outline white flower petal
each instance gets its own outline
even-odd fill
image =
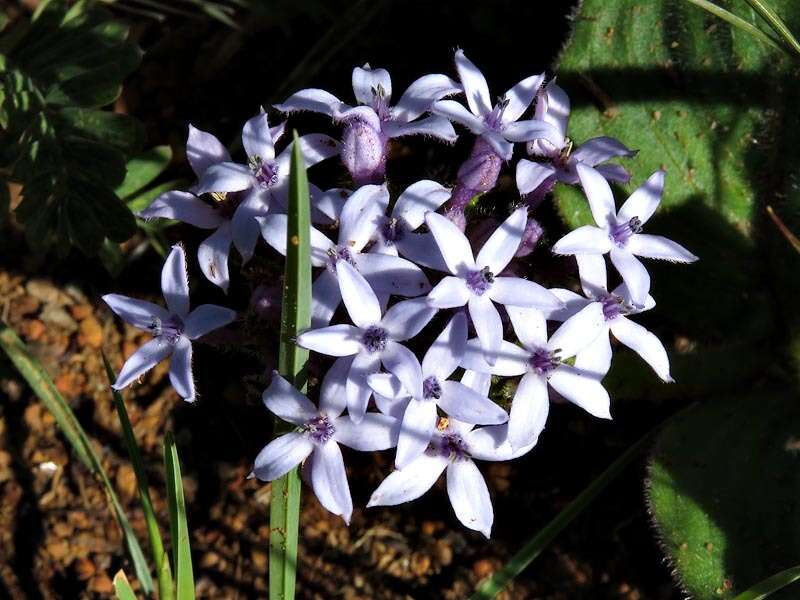
[[[548,123],[537,120],[526,120],[510,123],[504,127],[502,134],[504,138],[512,142],[525,142],[542,139],[547,141],[554,145],[559,144],[563,139],[559,131],[554,127]]]
[[[666,382],[674,382],[670,374],[669,359],[665,348],[659,339],[647,329],[623,316],[619,316],[611,321],[609,325],[612,333],[620,342],[633,350],[650,365],[659,377]]]
[[[425,221],[431,233],[434,237],[444,260],[453,275],[462,275],[476,268],[470,244],[463,232],[451,221],[445,217],[436,213],[431,212],[426,214]]]
[[[446,276],[429,292],[427,299],[428,303],[432,306],[440,309],[455,308],[465,305],[471,296],[471,293],[467,287],[463,279],[452,276]]]
[[[491,272],[496,275],[503,271],[518,250],[527,221],[527,207],[523,206],[514,211],[492,234],[484,244],[474,261],[478,269],[488,267]]]
[[[395,138],[413,135],[423,135],[432,137],[448,143],[452,143],[456,141],[457,135],[450,121],[444,117],[437,115],[430,116],[410,123],[400,122],[385,122],[382,127],[383,134],[390,138]]]
[[[320,328],[328,325],[333,315],[341,301],[341,297],[337,277],[326,268],[320,274],[314,282],[312,286],[312,291],[311,322],[312,328]]]
[[[610,258],[612,263],[618,271],[630,292],[631,300],[637,307],[644,307],[650,288],[650,277],[648,272],[642,263],[626,248],[621,248],[613,245],[610,254]]]
[[[448,268],[442,256],[437,243],[432,234],[428,233],[420,233],[404,232],[402,239],[395,242],[394,246],[402,256],[422,267],[426,267],[438,271],[447,272]]]
[[[663,260],[681,263],[689,263],[697,261],[698,257],[679,244],[667,238],[658,235],[640,234],[634,234],[627,240],[626,249],[636,256],[647,258]]]
[[[646,223],[654,213],[659,206],[663,192],[665,180],[665,172],[662,170],[658,170],[651,175],[642,185],[633,192],[621,207],[617,216],[619,222],[625,222],[629,221],[633,218],[638,218],[642,224]]]
[[[586,225],[577,228],[564,236],[552,247],[552,251],[556,254],[566,255],[591,254],[597,254],[601,255],[611,250],[613,245],[608,233],[606,230],[590,225]]]
[[[409,398],[411,394],[400,381],[396,376],[391,373],[376,373],[368,377],[368,384],[375,394],[382,396],[388,400],[392,400]]]
[[[402,95],[400,99],[392,110],[392,116],[394,121],[407,122],[415,120],[424,113],[429,111],[434,101],[455,94],[459,93],[463,90],[460,85],[449,77],[442,74],[430,74],[421,77],[413,82]]]
[[[143,375],[157,364],[166,358],[173,352],[174,346],[159,336],[146,343],[127,359],[119,373],[116,380],[112,386],[115,390],[121,390]]]
[[[360,352],[362,348],[361,339],[361,330],[351,325],[339,324],[305,331],[297,337],[296,344],[304,348],[332,356],[349,356]]]
[[[520,159],[517,165],[516,172],[516,185],[521,195],[525,195],[533,192],[544,182],[549,178],[555,176],[556,170],[553,166],[549,164],[530,161],[526,159]]]
[[[607,270],[605,260],[602,255],[594,254],[578,254],[576,257],[581,285],[584,293],[587,297],[594,298],[599,298],[608,293],[607,278]]]
[[[253,470],[253,475],[262,481],[272,481],[285,474],[309,456],[314,449],[313,443],[304,435],[296,432],[290,432],[275,439],[262,449],[256,458]]]
[[[287,247],[288,215],[282,214],[268,214],[268,215],[256,218],[263,239],[278,252],[285,256]],[[330,239],[314,227],[310,227],[311,262],[314,267],[322,267],[328,264],[328,251],[335,245]]]
[[[214,135],[196,128],[190,124],[186,146],[186,155],[192,169],[197,177],[201,177],[207,168],[214,164],[231,161],[230,155],[225,147]]]
[[[432,375],[443,381],[448,378],[459,366],[463,358],[466,346],[468,330],[468,323],[465,313],[459,310],[452,318],[430,347],[424,356],[421,364],[423,373],[426,377]]]
[[[432,456],[424,453],[402,470],[395,470],[383,481],[373,493],[367,506],[393,506],[417,499],[430,489],[447,466],[448,462],[447,458],[438,455]]]
[[[296,425],[301,425],[317,415],[317,409],[311,401],[276,371],[273,371],[272,380],[268,388],[262,393],[262,400],[268,410],[283,420]]]
[[[428,304],[426,296],[399,302],[389,308],[381,321],[381,326],[388,332],[391,339],[402,341],[415,337],[430,321],[436,313],[438,309],[432,307]]]
[[[535,350],[545,348],[547,344],[547,327],[544,315],[539,309],[530,307],[507,306],[506,310],[509,317],[516,336],[525,348],[531,350]]]
[[[614,138],[604,136],[600,136],[588,140],[573,150],[572,156],[575,160],[591,166],[594,166],[616,157],[634,157],[638,152],[631,150],[619,141]]]
[[[441,381],[442,391],[441,397],[436,403],[449,415],[465,423],[487,425],[501,424],[507,421],[509,417],[505,410],[491,400],[468,387],[462,383],[454,381]]]
[[[178,394],[186,401],[191,403],[195,401],[195,387],[192,369],[192,347],[191,342],[186,336],[180,336],[174,345],[174,349],[172,353],[169,375],[171,384]]]
[[[333,117],[339,112],[342,102],[330,93],[320,89],[311,88],[299,91],[288,98],[284,103],[273,105],[280,112],[308,111],[321,113]]]
[[[408,231],[417,230],[425,221],[425,215],[429,212],[434,212],[450,198],[451,190],[434,181],[428,180],[421,180],[407,187],[399,196],[392,210],[392,216],[407,226]]]
[[[142,219],[162,218],[176,219],[194,226],[208,229],[218,227],[224,220],[216,210],[191,193],[178,191],[169,191],[159,196],[145,209],[136,214]]]
[[[349,417],[345,416],[337,418],[334,423],[334,439],[344,445],[359,451],[380,451],[394,447],[398,444],[399,421],[394,417],[378,413],[366,413],[363,419],[359,424],[355,424]]]
[[[485,296],[479,296],[473,295],[468,302],[468,310],[487,363],[494,364],[498,358],[498,352],[503,341],[503,328],[499,313],[489,297]]]
[[[311,484],[317,498],[322,506],[332,513],[341,516],[347,525],[351,520],[353,506],[342,455],[338,445],[335,441],[331,440],[315,447],[310,460],[311,468]]]
[[[602,227],[606,227],[616,222],[616,211],[614,199],[612,191],[608,183],[603,176],[593,168],[578,162],[576,166],[577,173],[585,194],[588,200],[593,217],[598,226]]]
[[[108,294],[101,297],[111,310],[126,322],[140,329],[148,329],[154,324],[154,318],[164,321],[169,318],[170,313],[163,307],[150,302],[136,299],[117,294]]]
[[[550,311],[563,308],[563,302],[547,289],[535,282],[515,277],[496,277],[487,293],[490,298],[496,302],[504,305],[532,307]]]
[[[171,313],[184,317],[189,313],[189,292],[185,252],[180,244],[176,244],[172,249],[166,260],[161,272],[161,285],[164,298]]]
[[[468,105],[473,114],[483,116],[488,115],[492,109],[492,104],[487,83],[481,71],[465,55],[463,51],[459,49],[455,53],[455,63]]]
[[[403,418],[398,439],[395,463],[397,468],[402,469],[408,466],[425,452],[436,429],[437,420],[436,402],[419,398],[412,398],[407,405]]]
[[[377,297],[367,281],[355,268],[345,261],[338,261],[337,266],[337,274],[341,295],[346,308],[353,322],[362,329],[378,324],[381,320],[382,314],[381,307]]]
[[[602,303],[598,302],[592,302],[581,310],[575,315],[566,320],[552,335],[547,345],[548,349],[552,351],[558,351],[561,359],[565,359],[573,356],[593,342],[598,336],[606,330],[606,325]]]
[[[558,392],[568,400],[577,405],[596,417],[606,419],[611,419],[610,410],[610,399],[607,391],[597,380],[588,374],[583,373],[573,366],[561,364],[549,378],[549,384]]]
[[[568,96],[562,88],[555,83],[555,78],[546,85],[545,94],[537,100],[535,117],[549,123],[558,129],[561,135],[566,137],[570,112],[570,101]]]
[[[518,120],[531,104],[543,82],[545,74],[541,74],[532,76],[526,78],[507,91],[504,97],[508,103],[502,115],[503,122],[507,124]]]
[[[387,102],[390,100],[392,93],[392,85],[391,78],[387,70],[382,68],[374,69],[370,68],[368,64],[363,67],[355,67],[352,73],[352,86],[356,100],[361,104],[372,106],[379,88],[382,91]]]
[[[247,166],[231,162],[225,162],[212,165],[204,172],[198,183],[194,188],[194,192],[198,195],[211,192],[232,192],[241,191],[250,188],[254,183],[253,175]]]
[[[476,465],[472,460],[457,460],[450,464],[447,470],[447,487],[449,499],[458,519],[465,527],[481,532],[488,540],[490,536],[493,520],[493,509],[489,492],[484,479]]]
[[[545,426],[549,410],[549,397],[546,378],[534,373],[526,373],[522,378],[519,383],[512,402],[508,424],[508,440],[513,450],[534,445]]]
[[[410,392],[413,397],[422,398],[422,373],[420,365],[416,357],[408,348],[394,341],[387,342],[385,350],[381,354],[381,360],[385,369],[396,376],[402,384],[404,388]]]
[[[207,304],[203,304],[192,310],[184,321],[184,334],[188,339],[193,340],[203,336],[212,331],[231,323],[236,317],[236,312],[227,308],[215,305]]]
[[[378,372],[380,367],[380,354],[361,351],[354,358],[346,380],[345,389],[349,416],[354,423],[359,424],[363,420],[372,392],[368,384],[368,376]]]
[[[338,243],[354,252],[360,251],[374,235],[381,222],[389,200],[389,193],[386,185],[364,185],[354,192],[346,201],[340,215],[340,227]]]
[[[427,293],[430,289],[430,284],[425,274],[419,267],[409,260],[399,257],[385,254],[369,253],[354,254],[354,260],[360,273],[364,276],[378,295],[395,295],[407,297],[415,297]]]
[[[227,292],[229,284],[229,274],[228,259],[232,242],[231,226],[229,222],[225,222],[211,235],[199,244],[197,257],[200,269],[209,281]]]
[[[514,344],[503,340],[497,352],[494,364],[489,364],[485,359],[485,354],[478,338],[473,338],[467,342],[462,367],[480,373],[487,373],[507,377],[517,376],[526,372],[529,368],[530,352]]]
[[[262,113],[246,121],[242,131],[242,142],[248,157],[258,157],[263,160],[271,160],[275,158],[275,153],[273,141],[266,113]]]
[[[486,131],[486,127],[482,118],[473,114],[461,104],[452,100],[441,100],[433,103],[431,110],[433,114],[438,115],[467,128],[473,133],[477,135],[482,135]]]
[[[323,379],[320,389],[319,410],[332,418],[337,417],[343,413],[347,406],[346,399],[346,380],[352,364],[353,356],[345,356],[337,359],[329,369]]]
[[[590,345],[578,352],[575,358],[575,368],[579,371],[600,381],[604,378],[610,369],[612,357],[612,350],[608,333],[604,332],[599,335]],[[617,317],[614,321],[625,317]]]

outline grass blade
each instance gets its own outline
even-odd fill
[[[194,600],[194,581],[191,554],[189,532],[186,515],[180,465],[176,446],[172,434],[167,432],[164,443],[164,453],[166,476],[167,494],[170,516],[170,524],[173,560],[173,569],[176,581],[176,600]]]
[[[117,600],[137,600],[135,595],[126,576],[122,570],[121,570],[114,576],[113,583]]]
[[[786,48],[777,40],[749,22],[708,0],[686,0],[689,2],[703,9],[731,25],[744,31],[757,38],[764,43],[780,51],[786,52]]]
[[[649,431],[630,447],[600,475],[595,479],[566,507],[551,521],[534,536],[498,571],[478,586],[470,600],[486,600],[494,597],[502,591],[505,586],[525,569],[553,540],[565,528],[590,505],[593,500],[631,463],[646,449],[659,431],[676,417],[692,409],[695,405],[690,405],[669,418]]]
[[[160,600],[171,600],[174,596],[173,582],[169,562],[165,557],[164,546],[150,496],[147,476],[141,455],[121,393],[112,389],[112,394],[122,429],[125,443],[136,477],[139,497],[147,526],[153,559],[157,576]],[[104,353],[102,357],[110,384],[116,380],[116,375],[113,371]]]
[[[152,593],[154,586],[144,555],[125,513],[97,454],[94,449],[88,436],[78,421],[69,405],[57,390],[52,380],[37,360],[31,355],[26,346],[13,329],[0,322],[0,346],[48,410],[54,417],[59,427],[81,462],[99,479],[103,486],[120,527],[138,579],[145,593]]]
[[[761,600],[797,581],[800,580],[800,564],[780,572],[767,578],[734,598],[734,600]]]
[[[309,191],[305,164],[295,131],[291,160],[286,257],[281,322],[281,335],[279,353],[279,372],[301,391],[306,391],[308,351],[297,346],[294,341],[298,333],[310,326],[311,282],[310,238],[310,212]],[[295,590],[300,494],[300,483],[298,467],[272,483],[270,515],[269,594],[270,600],[290,600],[294,598]],[[275,433],[283,433],[290,429],[289,425],[276,420]]]
[[[747,0],[748,4],[758,13],[788,46],[794,53],[800,56],[800,44],[786,24],[773,8],[761,0]]]

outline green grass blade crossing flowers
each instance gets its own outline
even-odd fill
[[[309,189],[304,161],[298,140],[298,136],[295,131],[291,160],[286,257],[282,304],[281,331],[279,354],[279,373],[304,393],[307,385],[308,351],[297,346],[294,341],[298,333],[310,326],[311,301],[310,218]],[[269,592],[270,600],[289,600],[294,598],[295,592],[300,495],[299,471],[297,467],[272,483],[270,514]],[[284,433],[291,429],[290,425],[276,420],[275,433]]]
[[[186,516],[186,510],[182,483],[180,463],[174,439],[171,433],[167,432],[164,443],[164,453],[167,495],[170,517],[170,525],[172,548],[173,568],[175,575],[177,600],[195,600],[193,571],[190,544],[190,536]]]
[[[148,530],[152,554],[158,582],[159,600],[172,600],[174,596],[173,580],[169,562],[166,558],[162,539],[149,491],[148,480],[141,455],[124,402],[121,392],[112,389],[113,397],[128,453],[136,476],[138,492]],[[116,380],[116,375],[113,371],[104,353],[102,357],[108,378],[110,383]]]
[[[101,482],[112,506],[115,517],[121,528],[136,574],[145,593],[152,593],[154,586],[144,555],[112,484],[88,436],[74,414],[70,406],[57,390],[52,380],[39,362],[32,356],[23,342],[12,328],[0,322],[0,347],[7,354],[11,361],[55,419],[60,429],[80,460]]]

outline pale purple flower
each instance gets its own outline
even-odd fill
[[[450,100],[439,100],[433,104],[432,112],[445,117],[466,127],[478,136],[469,158],[460,168],[457,175],[457,183],[446,211],[447,216],[463,231],[465,227],[464,210],[471,198],[494,188],[503,162],[510,160],[513,153],[513,142],[522,142],[542,138],[550,139],[556,144],[561,136],[553,125],[540,120],[519,120],[534,99],[544,79],[544,74],[528,77],[513,87],[493,105],[486,80],[480,70],[467,58],[461,49],[455,52],[455,63],[466,97],[469,110],[460,103]]]
[[[469,110],[459,103],[452,100],[439,100],[433,103],[432,112],[464,126],[487,142],[495,153],[504,161],[511,160],[514,142],[525,142],[543,137],[557,142],[560,136],[558,132],[551,124],[538,120],[518,120],[530,105],[544,80],[544,73],[526,78],[510,89],[493,104],[491,100],[487,82],[480,70],[466,57],[463,51],[459,49],[455,54],[455,63],[465,94]]]
[[[435,241],[430,233],[415,233],[424,224],[426,212],[435,211],[449,199],[452,191],[440,184],[429,180],[421,180],[411,185],[399,195],[390,215],[381,217],[371,252],[397,256],[399,254],[419,265],[439,270],[446,270],[446,266],[442,258]]]
[[[596,417],[610,419],[610,397],[594,375],[565,362],[592,343],[603,331],[605,323],[602,305],[592,303],[562,324],[548,340],[545,316],[537,309],[508,306],[507,310],[514,330],[522,347],[504,340],[497,350],[495,364],[489,364],[485,359],[477,340],[469,340],[462,365],[467,369],[508,377],[522,375],[513,399],[508,424],[508,439],[513,449],[524,447],[535,442],[545,425],[549,409],[548,385],[569,400]]]
[[[420,268],[409,260],[392,255],[361,251],[376,233],[385,214],[390,196],[385,185],[365,185],[352,194],[343,205],[339,219],[338,242],[334,242],[321,232],[312,227],[310,241],[312,266],[325,268],[314,282],[312,292],[312,327],[320,327],[328,324],[341,301],[341,295],[337,279],[338,265],[345,262],[356,268],[369,282],[384,302],[390,294],[411,297],[426,293],[430,290],[430,283]],[[286,254],[288,216],[281,214],[273,214],[258,218],[263,238],[280,253]]]
[[[631,150],[614,138],[604,136],[593,138],[576,147],[566,135],[570,112],[570,102],[566,93],[553,80],[538,92],[534,118],[550,124],[556,129],[559,135],[557,139],[537,139],[527,143],[528,154],[542,158],[544,162],[537,162],[521,159],[517,165],[516,180],[520,194],[525,195],[535,193],[534,201],[541,199],[551,190],[556,181],[574,185],[579,182],[575,166],[579,163],[594,167],[606,180],[628,183],[630,179],[630,173],[619,164],[600,164],[617,157],[634,157],[638,151]]]
[[[643,226],[658,208],[663,190],[665,173],[658,170],[631,195],[617,212],[612,191],[604,177],[593,168],[579,163],[576,169],[590,206],[592,214],[597,226],[588,225],[580,227],[569,233],[554,245],[553,252],[557,254],[576,255],[601,255],[607,253],[628,288],[633,304],[640,308],[644,306],[650,286],[650,275],[637,257],[660,259],[673,262],[688,263],[696,261],[697,257],[682,246],[665,237],[640,233]]]
[[[447,491],[451,504],[459,521],[468,528],[480,532],[489,539],[494,517],[489,491],[485,481],[473,459],[492,461],[508,460],[509,456],[507,445],[498,443],[495,431],[487,432],[487,428],[473,430],[473,425],[460,422],[452,418],[443,417],[439,419],[431,440],[426,450],[406,466],[391,473],[372,494],[368,506],[393,506],[417,499],[430,489],[446,469]]]
[[[590,304],[599,304],[602,310],[605,322],[604,331],[585,349],[577,353],[575,367],[600,379],[606,375],[611,365],[612,352],[609,333],[613,334],[617,340],[637,353],[656,373],[664,382],[674,382],[670,374],[669,358],[663,345],[655,335],[640,325],[627,318],[655,307],[655,300],[648,294],[643,307],[636,307],[631,300],[627,287],[624,283],[615,288],[612,292],[608,292],[606,267],[604,257],[596,255],[577,255],[581,285],[586,298],[564,288],[550,290],[566,304],[565,308],[545,315],[548,320],[564,321]]]
[[[412,352],[398,342],[412,338],[426,325],[436,313],[436,309],[430,307],[424,297],[402,301],[394,305],[383,314],[379,300],[367,281],[355,268],[345,261],[340,261],[337,266],[338,283],[345,306],[354,325],[340,324],[309,330],[299,335],[296,342],[299,346],[324,354],[340,357],[351,357],[344,394],[350,417],[356,424],[363,419],[372,393],[367,380],[370,375],[378,372],[381,364],[403,382],[409,379],[408,374],[416,360]]]
[[[415,358],[407,364],[406,368],[397,371],[397,375],[385,374],[370,375],[368,382],[373,391],[385,398],[410,398],[403,413],[395,463],[398,468],[403,468],[426,450],[437,424],[437,407],[463,422],[474,424],[500,424],[508,420],[508,414],[500,407],[486,397],[460,382],[447,380],[462,362],[467,339],[467,319],[463,312],[457,312],[426,353],[421,364]]]
[[[207,304],[199,306],[190,312],[189,295],[185,253],[181,245],[174,245],[162,269],[161,284],[166,307],[116,294],[107,294],[102,298],[114,312],[129,324],[152,333],[154,337],[133,354],[125,363],[112,387],[118,390],[123,389],[167,357],[172,356],[169,375],[171,383],[180,396],[189,402],[195,401],[195,389],[191,366],[192,354],[191,341],[228,324],[235,318],[236,313],[228,308]]]
[[[439,74],[425,75],[412,83],[394,107],[390,106],[392,94],[392,81],[386,69],[373,69],[366,65],[362,68],[356,67],[352,75],[352,85],[358,106],[352,107],[326,91],[319,89],[305,89],[294,94],[275,108],[283,112],[308,111],[322,113],[345,125],[342,142],[341,156],[356,185],[383,182],[389,140],[397,137],[420,134],[437,138],[447,142],[455,142],[456,134],[448,120],[438,116],[431,116],[417,120],[422,115],[428,111],[435,100],[461,92],[461,87],[447,76]]]
[[[243,129],[242,140],[248,156],[248,166],[234,163],[224,146],[212,135],[190,126],[189,137],[187,141],[187,158],[200,181],[191,188],[192,192],[170,191],[156,198],[139,216],[146,219],[159,217],[176,219],[200,228],[216,230],[198,247],[198,259],[200,267],[207,279],[226,291],[229,285],[228,256],[232,242],[246,263],[254,253],[259,229],[254,217],[273,212],[285,212],[287,206],[288,180],[292,143],[279,155],[275,157],[274,140],[283,133],[283,125],[270,129],[265,114],[261,114],[247,121]],[[299,140],[307,168],[338,153],[338,144],[330,137],[318,134],[302,136]],[[326,203],[317,189],[312,187],[312,204],[317,220],[335,221],[338,215],[325,210]],[[213,206],[196,197],[206,192],[214,192],[224,196]]]
[[[451,275],[444,277],[430,292],[427,298],[431,306],[441,309],[467,306],[473,324],[488,361],[494,360],[503,338],[503,329],[500,316],[493,302],[509,306],[522,306],[535,307],[551,310],[562,306],[562,302],[546,289],[535,282],[515,277],[499,276],[516,253],[524,231],[527,217],[527,208],[521,207],[513,212],[491,235],[475,258],[468,240],[455,224],[441,215],[431,212],[426,215],[426,222],[436,242]]]
[[[367,413],[357,426],[346,416],[341,416],[344,409],[343,394],[344,373],[334,367],[324,379],[320,393],[320,404],[319,408],[275,371],[270,385],[263,395],[263,401],[269,410],[282,419],[297,426],[296,430],[276,438],[261,450],[255,460],[252,475],[263,481],[272,481],[280,477],[310,456],[309,479],[315,494],[322,505],[331,512],[342,517],[349,524],[353,507],[342,455],[339,444],[361,451],[385,450],[395,446],[397,441],[397,419],[378,413]]]

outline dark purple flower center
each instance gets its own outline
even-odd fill
[[[487,127],[496,131],[500,131],[503,126],[502,120],[503,114],[509,103],[509,99],[505,97],[501,97],[497,99],[496,104],[491,112],[485,116],[484,121]]]
[[[490,271],[489,267],[485,267],[480,270],[470,272],[466,277],[466,283],[469,289],[474,293],[479,296],[483,295],[491,286],[494,282],[494,274]]]
[[[373,98],[372,107],[375,111],[382,122],[387,121],[391,119],[391,111],[388,105],[388,96],[385,90],[381,84],[378,84],[377,87],[373,87],[372,90]]]
[[[379,352],[384,350],[388,341],[388,333],[384,328],[377,326],[371,326],[365,330],[362,337],[362,342],[366,348],[370,353]]]
[[[327,415],[319,415],[307,421],[302,427],[302,431],[316,444],[323,444],[332,438],[335,432],[335,428]]]
[[[529,363],[533,371],[540,375],[547,377],[561,364],[561,360],[558,358],[557,351],[550,351],[543,349],[535,350],[530,358]]]
[[[386,243],[391,245],[400,240],[404,237],[405,231],[399,220],[393,217],[385,217],[380,230],[383,238]]]
[[[182,319],[178,316],[173,314],[167,319],[163,321],[159,318],[154,316],[148,329],[157,337],[162,337],[171,344],[175,344],[184,332],[184,324]]]
[[[468,447],[462,436],[456,433],[446,432],[434,437],[429,446],[427,452],[432,455],[439,455],[452,461],[470,459]]]
[[[278,179],[277,163],[274,161],[265,161],[259,156],[250,157],[249,166],[254,177],[258,183],[262,188],[266,189],[274,185]]]
[[[618,246],[623,246],[633,234],[639,234],[642,230],[642,221],[637,217],[632,217],[629,221],[612,226],[610,230],[610,239]]]
[[[432,398],[437,400],[441,398],[442,392],[442,387],[436,376],[428,376],[423,382],[423,398],[427,400]]]
[[[606,321],[609,321],[617,317],[628,313],[628,308],[625,304],[624,300],[619,296],[610,294],[598,299],[601,303],[604,316]]]
[[[330,272],[336,274],[336,264],[340,259],[348,263],[355,268],[356,264],[351,252],[348,247],[336,245],[328,249],[328,262],[327,267]]]

